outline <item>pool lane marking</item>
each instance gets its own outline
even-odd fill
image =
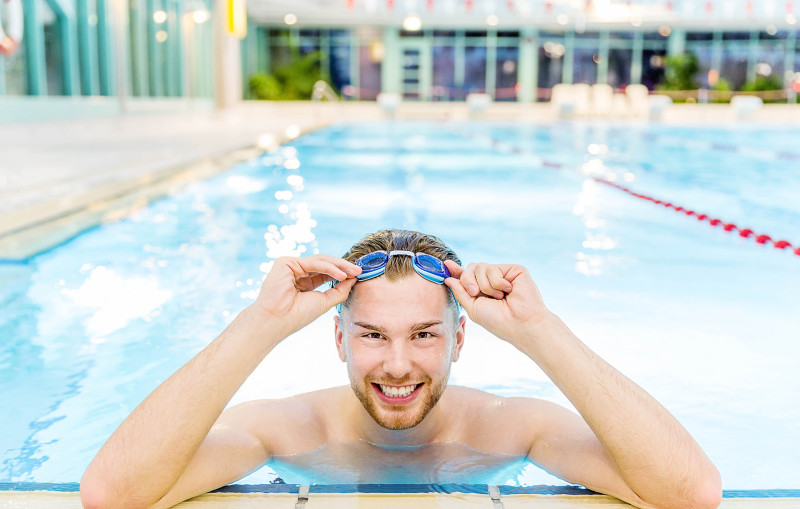
[[[488,492],[493,504],[493,509],[504,509],[503,503],[501,500],[501,496],[500,491],[498,486],[494,485],[490,485],[488,488]]]
[[[731,222],[725,222],[717,218],[713,218],[706,214],[697,212],[691,209],[676,205],[670,202],[656,199],[650,196],[638,193],[626,187],[606,179],[599,177],[593,177],[595,181],[615,188],[637,198],[648,201],[656,205],[660,205],[666,208],[670,208],[677,212],[682,212],[687,216],[693,216],[699,221],[706,221],[713,227],[721,226],[725,232],[737,231],[740,237],[747,238],[751,238],[759,244],[765,245],[771,243],[774,248],[784,250],[788,248],[796,255],[800,257],[800,242],[796,247],[786,240],[775,240],[767,234],[756,234],[751,228],[742,228]]]
[[[309,496],[310,486],[306,485],[304,486],[300,486],[297,500],[295,505],[295,509],[305,509],[306,503],[308,502]]]

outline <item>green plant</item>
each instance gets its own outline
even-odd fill
[[[730,102],[730,94],[727,94],[732,91],[732,88],[730,82],[724,78],[718,78],[717,82],[711,89],[712,91],[717,92],[721,92],[724,94],[717,94],[717,97],[710,102],[717,103],[725,103]]]
[[[312,52],[300,57],[295,52],[289,63],[275,68],[272,74],[260,73],[253,75],[249,81],[250,90],[257,99],[268,100],[309,100],[315,83],[319,80],[324,79],[320,64],[321,52]]]
[[[699,68],[697,57],[693,54],[688,52],[680,55],[669,56],[666,58],[665,75],[665,80],[659,88],[663,90],[694,90],[700,88],[694,81],[694,75],[698,72]]]
[[[755,80],[747,83],[742,87],[741,91],[752,92],[778,90],[780,90],[784,88],[783,82],[778,78],[773,75],[768,76],[758,75]]]
[[[281,94],[281,86],[276,77],[270,74],[264,73],[258,73],[251,76],[249,80],[249,89],[255,98],[261,100],[276,100],[280,98]]]

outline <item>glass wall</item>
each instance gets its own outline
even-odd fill
[[[538,68],[538,87],[543,93],[538,94],[540,99],[545,100],[549,100],[549,91],[554,86],[563,81],[563,73],[564,57],[567,50],[565,44],[564,33],[542,32],[539,37],[540,45],[539,49]]]
[[[606,72],[606,82],[615,89],[622,91],[627,85],[631,83],[631,76],[633,57],[633,33],[629,32],[613,32],[608,35],[609,43]]]
[[[722,35],[723,42],[721,54],[721,59],[719,73],[721,78],[726,80],[734,90],[740,89],[748,80],[748,62],[750,38],[750,32],[729,32]]]
[[[64,95],[66,86],[65,66],[63,38],[67,29],[66,23],[56,15],[45,0],[37,0],[37,8],[40,15],[44,37],[45,62],[47,90],[47,95]]]
[[[405,32],[391,28],[382,30],[396,30],[395,48],[382,46],[376,57],[374,42],[382,39],[380,34],[363,35],[363,30],[293,30],[298,34],[324,39],[326,31],[331,42],[328,49],[312,40],[306,44],[305,49],[328,51],[331,81],[337,89],[349,86],[354,92],[345,96],[371,100],[380,89],[399,90],[415,88],[406,98],[440,101],[461,101],[470,93],[489,93],[498,101],[517,101],[520,75],[533,78],[539,100],[548,100],[552,87],[559,83],[607,83],[620,93],[630,83],[640,83],[655,91],[663,83],[669,47],[683,49],[697,56],[699,69],[695,77],[698,86],[711,88],[720,77],[726,79],[733,90],[738,90],[757,76],[784,80],[790,85],[800,71],[796,47],[800,44],[796,33],[778,32],[675,32],[665,26],[655,31],[584,32],[531,30],[527,32],[527,41],[534,43],[534,54],[525,61],[521,59],[519,31],[437,30]],[[292,29],[275,30],[268,49],[274,64],[291,58]],[[396,53],[397,72],[387,72],[382,55]],[[406,65],[411,56],[415,62]]]
[[[25,45],[20,45],[13,54],[6,56],[0,55],[0,95],[23,95],[27,94],[28,88],[27,71],[26,62],[27,58]]]
[[[589,32],[574,35],[574,48],[572,62],[572,83],[580,83],[593,84],[598,82],[598,63],[600,62],[599,35],[597,32]]]
[[[712,58],[712,51],[714,34],[711,32],[689,32],[686,37],[686,49],[697,57],[699,69],[694,77],[694,81],[702,88],[709,88],[709,70],[713,69]]]
[[[519,54],[520,34],[516,31],[500,31],[497,36],[494,72],[495,78],[495,87],[494,96],[496,101],[516,101],[519,89],[518,84]]]
[[[129,0],[123,3],[124,34],[113,33],[117,23],[111,23],[112,0],[26,0],[24,15],[25,34],[20,45],[11,55],[0,55],[0,95],[52,95],[117,96],[118,74],[125,76],[124,89],[130,95],[144,97],[178,97],[188,95],[213,98],[213,78],[211,0],[194,0],[190,3],[179,0]],[[122,59],[125,69],[118,73],[117,57]],[[122,43],[122,55],[117,54],[117,41]]]

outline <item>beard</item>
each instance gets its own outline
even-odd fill
[[[351,387],[365,409],[378,425],[388,430],[403,430],[412,428],[420,424],[440,399],[446,387],[449,376],[449,365],[447,371],[441,379],[434,384],[430,377],[424,377],[422,390],[417,399],[422,398],[422,402],[414,401],[410,408],[386,409],[386,404],[380,401],[374,391],[372,383],[365,379],[360,385],[351,375]],[[402,385],[409,382],[401,381],[396,385]]]

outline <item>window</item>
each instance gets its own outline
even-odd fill
[[[468,93],[481,93],[485,92],[486,75],[486,46],[472,46],[465,48],[465,62],[464,91],[464,97]]]
[[[499,47],[496,51],[496,78],[495,99],[498,101],[515,101],[517,97],[517,83],[519,47]]]
[[[451,101],[458,98],[465,96],[455,88],[455,48],[452,46],[434,46],[433,51],[433,56],[432,99],[436,101]]]

